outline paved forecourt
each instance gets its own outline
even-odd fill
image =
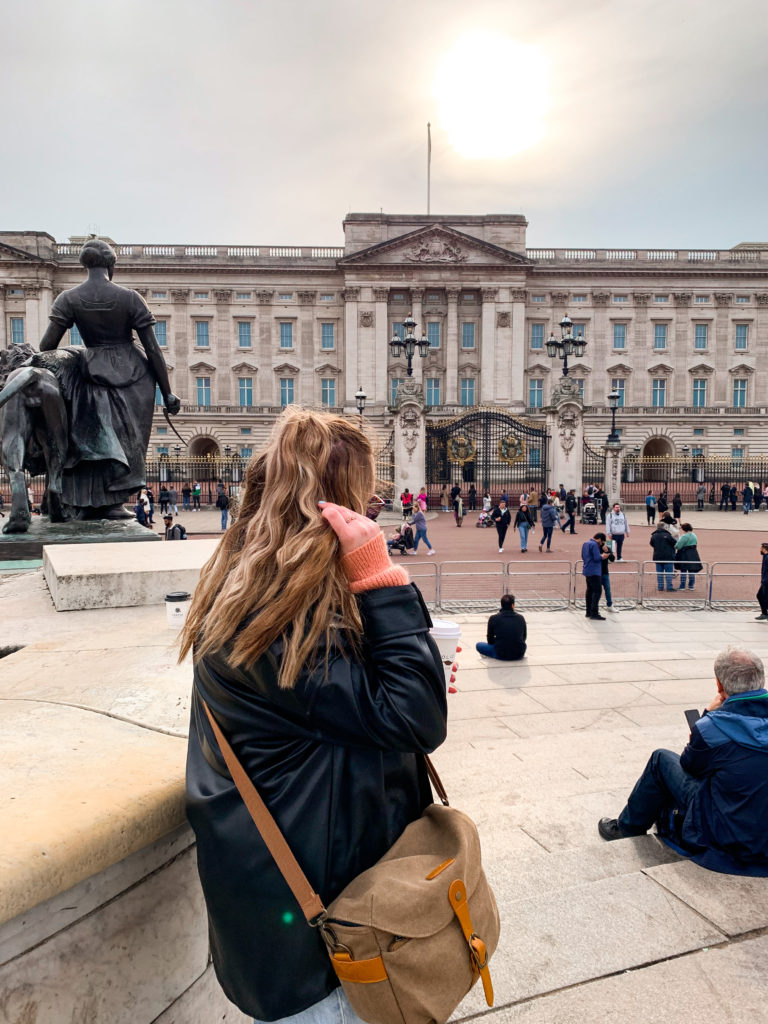
[[[458,1020],[485,1014],[506,1023],[615,1021],[617,1005],[623,1020],[767,1021],[763,961],[768,948],[768,880],[747,880],[707,872],[677,857],[651,836],[605,845],[596,834],[598,817],[617,814],[653,747],[682,749],[687,737],[683,709],[704,706],[714,691],[711,661],[725,643],[744,643],[768,659],[768,629],[745,612],[678,611],[674,616],[642,609],[594,623],[572,610],[529,613],[529,656],[518,664],[490,662],[475,653],[474,643],[484,638],[486,615],[457,615],[463,630],[456,694],[449,696],[449,738],[434,756],[453,805],[470,812],[479,826],[486,866],[499,900],[504,930],[492,966],[497,1006],[488,1014],[480,993],[474,990],[455,1014]],[[189,707],[190,665],[177,666],[163,606],[55,613],[39,571],[0,579],[0,647],[27,646],[0,661],[0,730],[12,751],[0,770],[4,782],[0,804],[6,826],[0,854],[6,918],[79,883],[84,855],[92,872],[183,824],[183,750]],[[223,1001],[201,955],[194,969],[208,992],[207,1020],[223,1013],[236,1024],[246,1021]],[[192,1024],[203,1018],[188,990],[161,1019]],[[93,954],[95,964],[111,940],[103,936]],[[44,758],[32,736],[45,742]],[[46,857],[38,856],[44,835]]]

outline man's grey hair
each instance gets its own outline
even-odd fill
[[[725,691],[729,696],[761,688],[765,686],[765,675],[762,659],[748,649],[730,646],[717,653],[714,664],[714,673]]]

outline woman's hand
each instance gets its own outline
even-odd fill
[[[320,507],[322,516],[338,536],[340,544],[342,557],[347,555],[368,543],[372,539],[381,533],[380,529],[374,521],[347,508],[333,503],[320,501],[317,505]]]

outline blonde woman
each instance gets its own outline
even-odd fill
[[[224,763],[201,701],[208,705],[277,822],[314,889],[327,905],[358,873],[373,865],[432,800],[422,754],[436,748],[446,736],[446,692],[441,658],[428,632],[430,621],[419,594],[403,569],[391,564],[382,532],[365,514],[374,489],[374,454],[364,434],[349,420],[290,407],[278,421],[266,449],[248,464],[239,516],[203,570],[182,637],[182,655],[194,651],[194,681],[187,769],[187,812],[197,837],[198,866],[208,911],[214,964],[225,993],[243,1012],[259,1021],[293,1018],[318,1024],[353,1024],[358,1020],[342,993],[317,929],[310,928],[255,828]]]

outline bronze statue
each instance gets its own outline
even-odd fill
[[[57,296],[50,315],[51,322],[40,343],[40,349],[8,381],[0,394],[0,408],[7,403],[3,436],[3,458],[17,482],[21,478],[20,451],[25,461],[44,456],[48,475],[48,506],[52,518],[65,519],[69,508],[80,519],[115,519],[132,518],[122,505],[146,483],[145,468],[157,383],[168,414],[178,413],[181,401],[171,392],[167,369],[153,330],[154,318],[139,293],[111,283],[117,255],[107,243],[94,238],[85,243],[79,259],[89,272],[86,282]],[[24,487],[23,510],[17,496],[18,484],[12,482],[12,511],[4,532],[25,532],[30,522]],[[85,348],[55,351],[66,330],[77,325]],[[39,437],[47,428],[57,440],[44,446]],[[63,429],[68,441],[62,464],[60,446]],[[134,330],[144,351],[133,343]]]

